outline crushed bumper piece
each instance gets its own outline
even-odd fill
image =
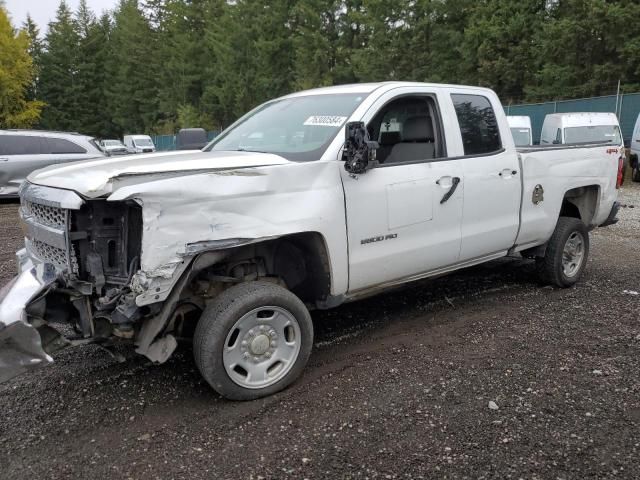
[[[55,278],[47,269],[45,265],[40,265],[36,268],[28,261],[21,265],[23,271],[0,291],[0,383],[27,371],[53,362],[52,358],[44,351],[39,332],[28,322],[26,310],[27,305],[37,296],[46,291]]]

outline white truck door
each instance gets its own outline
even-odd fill
[[[443,123],[442,119],[451,117],[440,115],[438,95],[434,89],[405,87],[391,90],[378,99],[363,117],[372,138],[379,141],[378,158],[380,165],[354,178],[341,168],[341,172],[345,195],[349,252],[349,290],[354,291],[418,275],[457,263],[459,254],[463,191],[461,163],[446,157],[446,132],[451,126]],[[451,196],[442,200],[449,191]]]
[[[519,162],[511,137],[501,138],[500,132],[508,132],[506,120],[502,129],[495,112],[502,106],[493,104],[490,98],[480,94],[452,93],[451,96],[460,128],[463,149],[462,168],[465,180],[460,259],[461,262],[506,252],[515,242],[519,224],[519,212],[521,197],[521,186]]]

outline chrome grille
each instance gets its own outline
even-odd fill
[[[25,214],[33,217],[36,222],[47,226],[60,228],[62,229],[66,229],[66,224],[67,210],[61,208],[44,205],[23,200],[22,205]]]
[[[50,263],[62,269],[66,269],[70,267],[66,250],[49,245],[36,239],[32,239],[30,242],[31,249],[35,256],[46,263]]]

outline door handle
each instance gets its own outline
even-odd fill
[[[505,176],[513,176],[517,174],[518,173],[517,170],[507,169],[503,169],[502,171],[497,174],[502,177]]]
[[[450,189],[445,193],[440,202],[440,204],[442,204],[449,200],[457,188],[460,182],[460,178],[458,177],[453,177],[452,180],[451,178],[452,182]],[[439,185],[440,180],[439,179],[436,183]]]

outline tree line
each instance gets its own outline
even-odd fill
[[[495,89],[505,103],[575,98],[614,93],[619,80],[627,91],[640,90],[640,3],[633,0],[275,0],[120,0],[113,10],[97,16],[83,0],[75,12],[62,0],[55,17],[42,34],[31,18],[8,34],[21,41],[31,60],[31,78],[24,85],[23,109],[32,111],[25,124],[47,129],[72,130],[106,138],[129,133],[172,133],[180,127],[200,126],[210,129],[221,128],[261,101],[296,90],[335,84],[388,80],[408,80],[482,85]],[[0,109],[0,127],[5,123]]]

